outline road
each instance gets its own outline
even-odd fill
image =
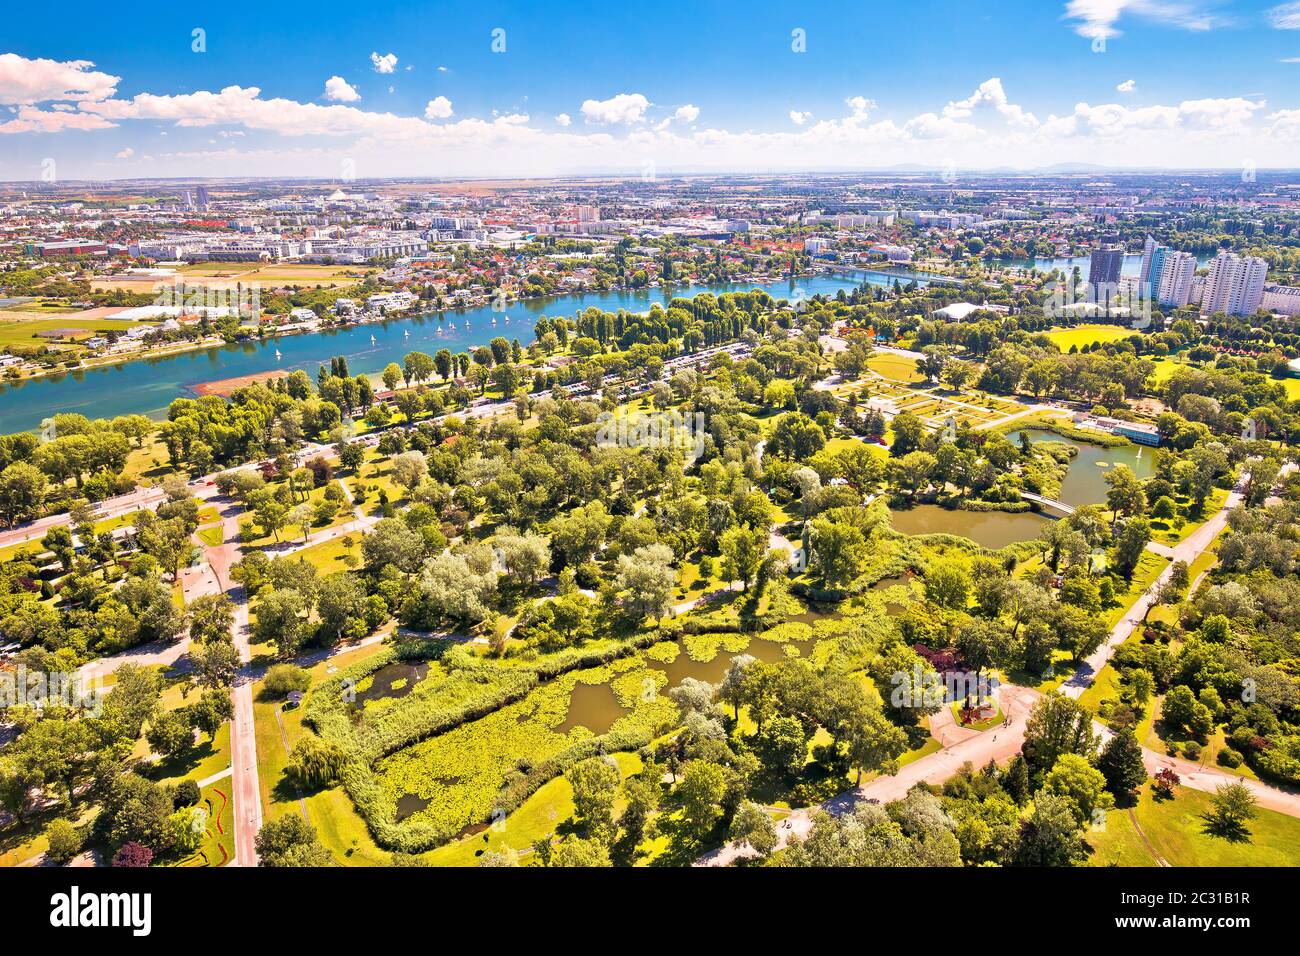
[[[1106,641],[1082,663],[1061,689],[1062,693],[1077,700],[1091,684],[1116,651],[1145,619],[1150,608],[1155,604],[1161,589],[1172,573],[1173,562],[1184,561],[1189,568],[1211,545],[1226,525],[1228,513],[1240,504],[1249,479],[1249,475],[1244,475],[1226,498],[1220,510],[1182,541],[1168,550],[1170,563],[1113,627]]]
[[[217,499],[221,509],[222,544],[204,546],[204,561],[201,567],[189,570],[182,580],[186,604],[203,595],[226,593],[235,606],[231,634],[241,662],[245,665],[231,690],[233,713],[231,732],[232,786],[234,802],[235,854],[232,866],[257,866],[255,841],[262,819],[258,777],[252,694],[253,677],[247,665],[251,660],[248,605],[243,588],[235,584],[230,575],[230,568],[239,558],[239,506],[231,499]]]

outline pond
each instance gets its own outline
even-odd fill
[[[699,661],[691,659],[682,641],[678,642],[679,653],[671,663],[650,660],[647,665],[662,671],[669,677],[666,689],[680,685],[685,678],[692,678],[716,685],[722,680],[734,657],[746,654],[766,663],[771,663],[785,656],[784,646],[798,647],[803,654],[812,640],[780,642],[758,637],[752,639],[746,649],[735,654],[721,649],[710,661]]]
[[[405,794],[396,801],[395,821],[399,823],[416,813],[420,812],[429,806],[431,800],[414,794]]]
[[[1052,441],[1071,445],[1078,449],[1078,454],[1072,459],[1065,478],[1062,483],[1059,500],[1073,506],[1105,503],[1108,487],[1104,476],[1118,465],[1123,464],[1130,468],[1138,478],[1150,478],[1155,472],[1155,449],[1131,444],[1110,448],[1083,442],[1069,440],[1052,432],[1040,429],[1022,429],[1034,443]],[[1014,443],[1018,443],[1021,431],[1012,431],[1008,437]]]
[[[409,694],[415,685],[428,674],[430,664],[426,661],[412,662],[399,661],[384,666],[371,675],[371,683],[365,690],[357,693],[357,703],[362,704],[381,699],[396,699]]]
[[[575,727],[582,726],[598,736],[607,733],[617,720],[629,713],[630,709],[620,704],[612,687],[607,684],[591,684],[579,683],[574,686],[565,720],[553,729],[555,733],[566,734]]]
[[[995,550],[1016,542],[1036,539],[1042,531],[1042,523],[1048,519],[1031,512],[1016,513],[995,511],[987,512],[946,509],[934,504],[920,504],[909,509],[890,510],[891,523],[898,532],[908,535],[947,534],[962,536],[987,549]]]

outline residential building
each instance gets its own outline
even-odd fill
[[[1266,285],[1260,307],[1267,312],[1291,316],[1300,315],[1300,287],[1291,287],[1276,285]]]
[[[1240,316],[1251,315],[1260,308],[1263,298],[1267,267],[1266,261],[1257,257],[1243,257],[1234,253],[1224,252],[1217,256],[1211,264],[1201,309],[1203,313],[1223,313]]]
[[[1156,289],[1155,298],[1160,306],[1183,307],[1191,302],[1191,288],[1197,265],[1196,257],[1190,253],[1162,250],[1158,250],[1161,254],[1161,268],[1158,274],[1153,272],[1152,281]]]

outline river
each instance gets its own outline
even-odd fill
[[[79,412],[96,419],[136,413],[160,419],[173,399],[194,394],[192,388],[203,383],[278,370],[304,369],[314,379],[317,367],[337,355],[346,356],[351,373],[376,373],[414,349],[431,353],[445,347],[456,353],[486,344],[497,335],[526,344],[532,341],[534,324],[540,315],[571,315],[586,309],[645,311],[674,297],[762,289],[778,299],[851,291],[864,281],[874,285],[891,285],[896,276],[886,273],[830,273],[767,284],[683,285],[645,290],[590,293],[513,303],[503,312],[490,306],[410,317],[376,323],[197,350],[12,383],[0,390],[0,434],[32,429],[57,412]]]

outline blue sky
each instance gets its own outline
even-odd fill
[[[964,167],[1088,161],[1128,165],[1294,165],[1300,142],[1300,3],[1181,0],[1020,0],[963,4],[922,0],[900,4],[699,1],[695,3],[450,3],[402,5],[230,3],[193,10],[62,3],[51,21],[48,8],[20,4],[7,11],[0,55],[0,179],[35,179],[43,159],[56,159],[62,177],[278,174],[332,175],[347,167],[360,176],[440,174],[545,174],[589,170],[871,167],[905,163]],[[504,53],[493,50],[493,30],[504,30]],[[202,29],[205,51],[192,51],[194,29]]]

